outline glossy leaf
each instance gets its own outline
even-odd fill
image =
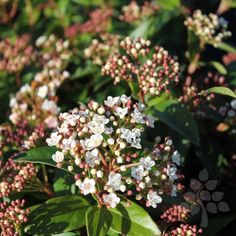
[[[112,231],[130,236],[145,235],[152,236],[156,236],[161,235],[161,233],[159,229],[149,215],[143,208],[132,202],[131,201],[131,206],[127,207],[125,203],[121,202],[123,203],[119,204],[116,208],[113,208],[109,209],[112,215],[113,219],[111,227]]]
[[[66,196],[64,197],[59,197],[51,199],[40,205],[32,207],[31,211],[28,217],[28,221],[26,225],[26,229],[27,233],[34,234],[48,235],[53,234],[66,232],[74,230],[79,228],[85,225],[85,214],[89,206],[89,202],[85,199],[79,196]]]
[[[216,61],[211,61],[210,63],[220,74],[225,75],[227,74],[227,70],[224,66],[224,65]]]
[[[200,93],[200,95],[206,93],[213,93],[229,96],[235,98],[236,98],[236,94],[230,89],[226,87],[213,87],[209,89]]]
[[[200,145],[199,134],[197,125],[195,120],[192,114],[182,106],[177,101],[173,100],[166,100],[166,101],[159,103],[155,105],[155,109],[151,112],[153,116],[157,118],[171,128],[177,131],[188,139],[194,144],[198,146]]]
[[[87,232],[88,236],[102,236],[107,235],[108,230],[109,231],[112,221],[112,216],[110,212],[108,211],[106,207],[103,207],[91,206],[86,213],[86,224]]]
[[[34,163],[43,164],[51,166],[56,167],[56,163],[52,160],[52,156],[58,149],[55,147],[49,147],[45,146],[47,147],[41,147],[32,149],[28,151],[17,156],[14,160],[16,162],[27,162]],[[66,171],[68,171],[68,169],[64,166],[60,167],[60,168]]]

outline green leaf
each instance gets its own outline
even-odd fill
[[[180,104],[175,100],[166,100],[166,101],[159,103],[155,105],[155,109],[151,112],[153,116],[157,118],[171,128],[177,131],[188,139],[194,144],[198,146],[200,146],[199,134],[197,125],[195,120],[192,114]]]
[[[71,231],[80,228],[85,225],[85,216],[86,212],[89,207],[89,204],[87,200],[79,196],[68,196],[64,197],[59,197],[51,199],[40,205],[33,206],[29,215],[28,216],[28,221],[25,228],[27,233],[34,234],[49,235],[59,233]]]
[[[224,66],[224,65],[216,61],[211,61],[210,63],[217,71],[223,75],[226,75],[227,74],[227,70]]]
[[[144,20],[140,25],[131,32],[130,37],[135,39],[136,38],[142,37],[143,38],[147,39],[151,32],[150,31],[150,26],[152,25],[153,21],[153,19],[151,18]]]
[[[52,147],[44,146],[46,147],[41,147],[32,149],[24,153],[19,154],[14,160],[16,162],[27,162],[34,163],[43,164],[51,166],[56,167],[56,163],[52,160],[52,155],[58,150],[56,147]],[[60,169],[62,169],[66,171],[68,171],[67,167],[65,166],[60,167]]]
[[[158,5],[162,8],[160,9],[172,10],[178,7],[180,7],[181,3],[180,4],[180,0],[167,0],[169,1],[165,0],[158,0],[157,3],[158,1]]]
[[[226,87],[213,87],[209,89],[201,92],[200,95],[204,94],[205,93],[213,93],[229,96],[235,98],[236,98],[236,94],[230,89]]]
[[[218,48],[228,52],[232,52],[235,53],[236,52],[236,48],[235,48],[230,45],[225,43],[221,43],[218,47]]]
[[[112,216],[110,212],[108,211],[106,207],[103,207],[91,206],[86,213],[86,224],[87,232],[88,236],[102,236],[107,235],[108,230],[109,231],[112,221]]]
[[[131,202],[131,206],[127,207],[125,202],[120,203],[116,208],[110,208],[109,210],[111,213],[113,217],[111,228],[112,231],[114,235],[114,231],[115,232],[129,236],[145,235],[152,236],[156,236],[161,235],[161,233],[157,226],[153,221],[149,215],[144,209],[133,202]]]

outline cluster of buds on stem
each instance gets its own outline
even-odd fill
[[[229,52],[229,53],[223,56],[223,61],[225,65],[229,65],[234,62],[236,61],[236,53],[234,52]]]
[[[33,80],[30,84],[24,84],[16,94],[15,96],[11,98],[10,104],[11,110],[10,120],[15,124],[22,120],[22,116],[29,121],[29,123],[36,125],[43,123],[49,128],[53,128],[57,126],[57,115],[60,109],[57,105],[57,101],[56,90],[61,84],[64,80],[69,78],[69,72],[64,69],[66,66],[70,57],[70,53],[68,51],[69,41],[57,40],[53,34],[47,38],[43,36],[38,39],[36,43],[38,47],[42,48],[41,52],[38,52],[39,59],[41,59],[43,66],[42,71],[36,74]]]
[[[190,110],[200,117],[205,117],[206,112],[209,108],[214,110],[217,111],[218,107],[217,108],[217,104],[215,101],[215,97],[216,97],[214,93],[202,93],[200,92],[208,89],[212,87],[227,87],[228,85],[225,77],[216,73],[212,73],[210,71],[204,79],[201,78],[203,77],[187,77],[183,86],[183,95],[179,97],[179,100],[187,105],[189,110]]]
[[[2,236],[18,236],[19,234],[20,227],[23,223],[27,222],[27,216],[29,213],[29,209],[25,210],[23,209],[25,204],[25,200],[20,200],[18,199],[7,204],[6,202],[0,203],[0,226],[1,232],[0,232]]]
[[[179,81],[179,63],[172,57],[169,54],[164,48],[160,47],[155,47],[150,59],[148,57],[150,53],[150,49],[151,41],[140,38],[136,40],[132,40],[128,37],[120,42],[120,47],[125,50],[125,54],[120,53],[116,53],[108,59],[107,63],[103,66],[102,70],[102,74],[111,76],[114,80],[115,84],[120,82],[122,80],[126,80],[130,82],[138,82],[140,90],[140,94],[142,94],[142,97],[147,94],[152,96],[159,95],[164,91],[168,92],[171,86]]]
[[[37,140],[38,141],[41,137],[42,139],[45,137],[45,133],[46,129],[44,124],[40,124],[35,126],[35,127],[30,125],[28,121],[24,119],[23,119],[19,122],[18,122],[14,125],[10,125],[8,124],[0,126],[0,140],[2,145],[1,147],[2,151],[5,147],[8,151],[8,147],[14,147],[22,149],[28,149],[31,147],[35,146]]]
[[[177,227],[172,229],[169,231],[165,233],[164,232],[164,236],[197,236],[202,234],[203,232],[203,231],[200,227],[200,230],[196,225],[182,224],[181,225]]]
[[[84,53],[85,57],[91,59],[94,65],[104,65],[108,58],[114,54],[114,53],[118,53],[119,39],[120,37],[117,35],[110,34],[108,33],[104,33],[106,34],[101,34],[99,39],[93,39],[91,45],[87,48],[85,49]]]
[[[129,5],[125,6],[122,7],[122,12],[123,14],[119,16],[119,19],[126,22],[131,24],[133,23],[137,23],[144,17],[153,15],[158,9],[159,11],[159,7],[147,1],[146,0],[142,6],[139,6],[137,2],[133,0]]]
[[[165,223],[185,222],[188,218],[190,213],[190,210],[183,206],[179,205],[173,205],[164,211],[160,217]]]
[[[171,194],[173,189],[174,182],[177,178],[177,167],[180,163],[180,157],[179,152],[175,151],[171,140],[167,137],[162,143],[160,138],[156,138],[156,143],[151,150],[142,146],[142,134],[145,130],[145,127],[154,127],[154,119],[145,114],[145,106],[137,103],[133,104],[130,97],[123,95],[119,97],[109,97],[104,101],[104,105],[100,105],[96,102],[92,101],[86,106],[81,105],[80,109],[75,109],[70,112],[60,114],[61,125],[57,129],[47,140],[48,146],[55,146],[62,150],[56,152],[52,157],[59,167],[66,164],[69,171],[75,171],[76,184],[83,195],[93,194],[96,198],[100,205],[104,205],[114,208],[121,201],[120,197],[135,196],[137,200],[144,199],[147,206],[157,207],[162,200],[162,193]]]
[[[203,48],[205,44],[210,44],[214,46],[214,47],[218,47],[222,42],[224,38],[231,36],[231,32],[227,30],[228,25],[227,21],[223,18],[218,16],[218,15],[211,13],[207,15],[202,14],[201,10],[196,10],[193,14],[193,16],[186,19],[185,24],[188,28],[190,30],[194,32],[199,39],[200,41],[200,47]]]
[[[0,41],[0,70],[5,71],[8,73],[13,73],[17,74],[19,73],[27,66],[33,61],[35,60],[35,52],[33,48],[29,43],[30,38],[28,34],[24,34],[13,42],[8,38],[4,39],[5,40]]]
[[[93,11],[89,13],[89,19],[85,22],[81,24],[82,23],[76,23],[72,25],[65,29],[65,35],[68,37],[73,37],[77,35],[79,33],[85,33],[94,34],[107,32],[107,29],[109,25],[111,18],[113,14],[113,9],[111,8],[98,8]]]
[[[8,196],[14,192],[21,192],[26,186],[33,176],[36,176],[36,171],[33,165],[34,164],[28,163],[25,165],[19,164],[14,162],[13,159],[9,159],[6,163],[3,163],[3,161],[0,161],[0,168],[1,166],[0,173],[0,196],[1,198],[7,196]]]

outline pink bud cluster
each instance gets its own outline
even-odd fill
[[[0,41],[0,69],[1,71],[5,71],[9,73],[19,73],[28,65],[33,61],[35,60],[35,52],[32,46],[29,45],[30,36],[28,34],[24,34],[18,38],[13,43],[9,38],[3,39],[5,40]]]
[[[231,64],[231,63],[236,61],[236,53],[234,52],[229,52],[229,53],[223,56],[223,61],[225,65],[227,65]]]
[[[73,37],[77,35],[79,33],[85,33],[94,34],[107,32],[107,29],[109,25],[111,18],[113,14],[113,9],[111,8],[98,8],[93,11],[89,13],[89,19],[85,22],[81,24],[82,23],[76,23],[72,25],[65,29],[65,35],[68,37]]]
[[[178,178],[177,173],[177,166],[180,165],[180,155],[175,151],[171,140],[167,137],[162,143],[160,138],[156,138],[156,143],[152,149],[144,148],[142,142],[142,134],[146,127],[154,127],[154,119],[145,114],[145,106],[137,103],[133,104],[130,97],[123,95],[119,97],[109,97],[104,101],[104,105],[100,105],[96,102],[92,101],[86,106],[81,105],[81,107],[70,112],[60,114],[61,125],[51,135],[47,140],[48,146],[55,146],[62,150],[56,152],[52,157],[59,167],[67,164],[68,170],[75,173],[76,184],[79,188],[81,193],[85,195],[92,194],[96,197],[100,205],[105,205],[108,207],[115,207],[119,203],[122,196],[135,196],[137,200],[145,199],[147,206],[157,207],[162,200],[162,193],[171,194],[172,190],[176,191],[174,181]]]
[[[24,210],[25,200],[20,200],[18,199],[7,204],[6,202],[0,203],[0,226],[1,232],[0,232],[2,236],[17,236],[19,235],[19,231],[21,224],[27,222],[27,216],[29,213],[29,209]]]
[[[196,116],[197,115],[204,118],[205,114],[206,108],[210,108],[216,110],[218,109],[214,101],[215,101],[215,94],[213,93],[207,94],[209,93],[201,94],[200,93],[200,92],[216,86],[218,87],[222,86],[223,87],[228,87],[225,77],[216,73],[212,73],[210,71],[204,79],[196,77],[197,78],[188,77],[186,78],[185,83],[183,87],[183,95],[179,97],[179,100],[187,105],[191,111],[196,112]]]
[[[188,219],[190,212],[190,210],[183,206],[179,205],[173,205],[164,211],[160,217],[164,222],[170,223],[180,222],[184,222]]]
[[[32,127],[27,120],[23,119],[19,122],[18,122],[14,125],[2,125],[0,128],[0,138],[2,146],[1,149],[3,150],[7,146],[19,148],[28,149],[31,147],[35,146],[37,140],[41,138],[43,139],[45,136],[45,125],[43,124],[36,125],[35,127]]]
[[[101,34],[99,39],[93,39],[91,45],[87,48],[85,49],[84,53],[86,58],[88,58],[92,60],[93,64],[98,65],[104,65],[108,58],[115,53],[119,52],[118,51],[119,39],[120,37],[117,35],[110,34],[108,33],[104,33],[106,34]]]
[[[196,225],[182,224],[180,226],[173,229],[168,232],[164,233],[164,236],[194,236],[201,235],[203,232],[204,231],[200,228],[199,230],[198,227]]]
[[[164,48],[160,47],[155,47],[154,51],[151,55],[150,59],[146,58],[150,55],[150,46],[151,42],[149,40],[145,40],[141,38],[133,40],[128,37],[120,42],[120,47],[125,50],[126,54],[117,53],[110,57],[107,62],[102,69],[102,74],[111,76],[114,80],[114,83],[118,83],[122,80],[133,81],[137,81],[141,91],[143,95],[148,94],[152,96],[159,95],[164,91],[168,92],[172,85],[178,83],[179,79],[179,63],[173,58],[169,54]]]
[[[132,0],[130,4],[122,7],[122,15],[119,16],[119,19],[126,22],[131,24],[133,23],[137,23],[145,17],[152,15],[158,10],[159,10],[159,7],[147,1],[146,0],[142,6],[139,6],[137,2],[133,0]]]
[[[1,166],[0,173],[0,197],[9,196],[11,193],[16,192],[21,192],[25,187],[32,177],[36,175],[36,171],[33,165],[34,164],[28,163],[25,165],[19,164],[14,162],[13,159],[9,159],[6,163],[3,163],[3,161],[0,161],[0,168]]]
[[[204,47],[205,44],[210,44],[214,46],[214,47],[218,47],[223,41],[223,39],[228,37],[231,36],[231,32],[227,31],[228,23],[223,17],[219,17],[218,15],[211,13],[207,15],[202,14],[201,10],[196,10],[193,14],[193,16],[186,19],[185,24],[188,28],[189,30],[193,31],[200,40],[201,45],[199,46]]]

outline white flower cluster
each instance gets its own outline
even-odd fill
[[[194,31],[197,37],[198,36],[200,40],[202,45],[209,44],[213,45],[214,47],[218,47],[220,43],[222,43],[223,39],[227,37],[231,36],[231,32],[227,30],[228,25],[227,21],[223,18],[218,16],[218,15],[211,13],[207,15],[202,14],[201,10],[196,10],[193,14],[193,16],[186,19],[185,24],[190,30]]]
[[[48,49],[51,45],[52,49],[48,52],[38,52],[39,60],[41,60],[43,66],[42,71],[38,72],[35,76],[33,80],[30,84],[24,84],[16,94],[10,101],[11,113],[9,119],[15,124],[21,121],[22,116],[30,122],[37,123],[35,124],[43,123],[50,128],[56,128],[58,120],[57,116],[60,110],[57,104],[57,100],[56,91],[57,89],[65,79],[68,79],[70,75],[68,71],[64,70],[65,61],[69,59],[69,56],[63,56],[59,53],[62,49],[64,44],[64,49],[68,47],[68,41],[56,40],[55,36],[50,36],[48,39],[43,36],[37,40],[36,45],[43,45]],[[52,46],[52,45],[54,41],[56,46],[53,45],[55,49]]]
[[[105,205],[108,207],[115,207],[121,201],[121,196],[125,197],[135,195],[138,200],[145,198],[147,206],[156,207],[161,202],[163,193],[171,193],[172,189],[175,189],[173,182],[177,179],[176,168],[180,163],[180,157],[177,151],[174,151],[171,139],[166,138],[164,143],[158,142],[154,145],[153,149],[149,150],[142,145],[142,135],[146,127],[154,127],[154,119],[144,113],[145,109],[144,105],[137,103],[133,104],[130,97],[123,95],[119,97],[109,97],[104,101],[104,105],[100,105],[92,100],[87,107],[81,105],[79,109],[75,109],[70,112],[60,114],[59,118],[61,122],[60,126],[51,135],[47,140],[48,146],[55,146],[62,150],[56,152],[52,157],[59,167],[65,164],[68,166],[68,170],[76,172],[80,168],[79,173],[75,175],[76,183],[83,195],[93,194],[101,205]]]

